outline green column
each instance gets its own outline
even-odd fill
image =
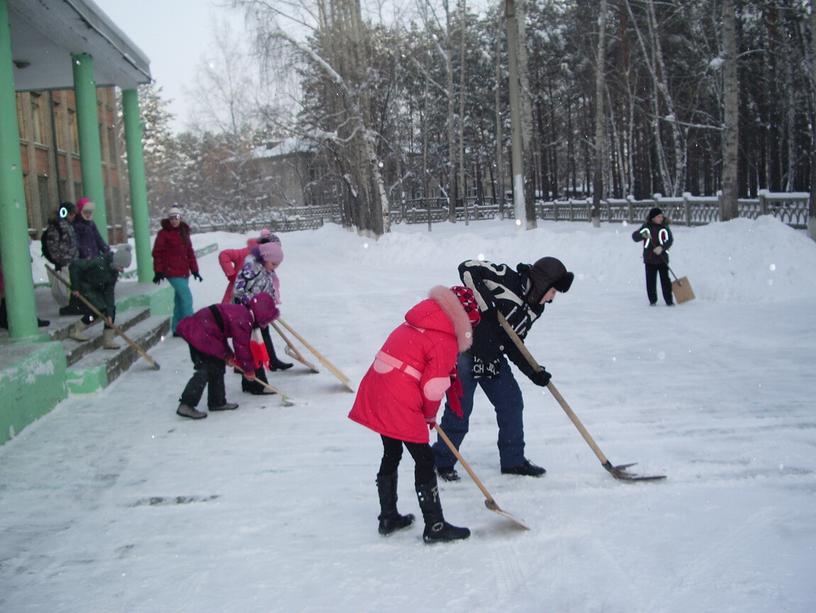
[[[6,0],[0,0],[0,250],[10,336],[15,339],[33,336],[37,333],[34,293],[30,260],[25,196],[21,164],[19,127],[17,121],[15,88],[12,67],[11,38]]]
[[[101,159],[101,150],[97,109],[96,84],[93,73],[93,58],[86,53],[72,54],[73,76],[77,110],[77,122],[84,195],[89,197],[95,204],[94,220],[103,238],[108,241],[107,220]]]
[[[128,167],[131,205],[139,282],[145,283],[151,281],[153,276],[148,207],[142,143],[142,127],[139,107],[138,92],[134,89],[122,90],[123,113]]]

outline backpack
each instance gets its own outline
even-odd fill
[[[41,250],[42,254],[48,261],[56,266],[59,266],[59,262],[55,256],[55,254],[51,254],[49,248],[49,243],[48,238],[52,232],[57,231],[59,234],[61,240],[63,232],[57,224],[49,223],[45,230],[43,232],[40,238],[41,244]]]

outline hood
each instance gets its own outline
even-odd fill
[[[410,309],[405,316],[405,321],[411,325],[416,327],[440,331],[456,336],[459,352],[469,349],[472,343],[472,328],[467,313],[452,290],[442,286],[435,286],[429,293],[430,298],[422,301]]]
[[[263,292],[253,297],[249,302],[247,306],[254,317],[254,326],[262,328],[267,326],[279,316],[279,312],[272,296],[267,293]]]

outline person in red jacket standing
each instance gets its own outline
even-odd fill
[[[414,515],[400,515],[397,510],[397,471],[404,445],[415,461],[415,487],[425,523],[423,540],[428,543],[466,539],[471,531],[447,523],[443,516],[434,468],[434,455],[429,443],[429,429],[433,428],[440,403],[447,393],[451,404],[455,406],[457,385],[451,386],[455,381],[457,355],[471,346],[474,326],[479,322],[479,310],[471,289],[459,286],[450,289],[437,285],[429,292],[429,298],[418,303],[405,314],[405,322],[391,333],[361,382],[349,418],[381,434],[384,451],[376,481],[380,503],[379,534],[386,535],[413,524]]]
[[[173,334],[175,337],[178,324],[182,319],[193,314],[193,301],[188,282],[190,274],[199,281],[204,281],[201,277],[190,237],[190,228],[181,218],[181,210],[174,206],[168,212],[168,217],[161,221],[162,228],[158,233],[152,250],[154,273],[153,282],[157,284],[166,278],[174,290],[174,309],[171,326]]]

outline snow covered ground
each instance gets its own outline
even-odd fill
[[[176,417],[177,398],[191,371],[185,342],[170,338],[150,353],[163,365],[157,373],[142,363],[96,395],[71,397],[0,450],[0,608],[4,613],[41,612],[491,611],[516,612],[811,612],[816,610],[816,423],[812,391],[816,346],[816,244],[771,218],[674,229],[673,269],[691,280],[697,300],[672,308],[647,306],[639,246],[630,240],[631,226],[549,223],[525,233],[504,222],[404,227],[375,242],[334,227],[282,236],[286,257],[281,270],[284,318],[357,383],[388,333],[433,284],[455,284],[457,263],[474,256],[511,264],[556,255],[577,275],[571,291],[548,306],[527,344],[613,463],[636,462],[639,473],[669,475],[663,482],[626,484],[607,474],[549,393],[524,380],[527,457],[549,469],[541,480],[499,474],[494,413],[480,391],[463,454],[500,505],[533,527],[524,533],[483,507],[483,496],[468,478],[440,485],[447,520],[474,530],[468,541],[426,547],[421,541],[421,523],[385,539],[377,534],[375,476],[381,452],[379,437],[345,418],[353,400],[326,371],[312,375],[297,367],[270,380],[298,400],[286,409],[276,398],[242,395],[236,375],[227,376],[228,399],[240,402],[240,410],[195,422]],[[225,283],[214,254],[201,258],[204,284],[192,283],[197,309],[220,299]],[[400,511],[420,515],[412,486],[412,462],[406,453],[400,472]],[[196,245],[240,246],[245,237],[217,232],[193,237]]]

